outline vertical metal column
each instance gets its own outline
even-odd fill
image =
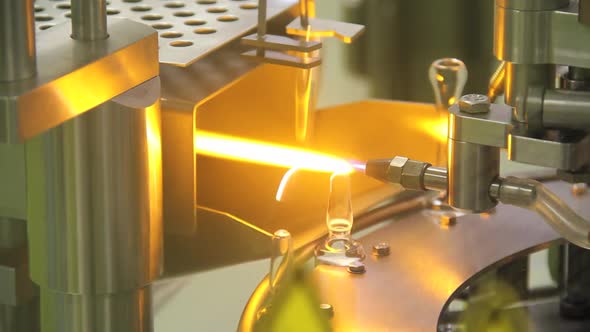
[[[33,8],[33,0],[0,0],[0,51],[0,81],[10,81],[23,79],[33,77],[36,73],[34,21]]]
[[[106,0],[72,0],[71,7],[72,38],[78,40],[88,41],[104,39],[108,38],[107,25],[106,4]]]
[[[126,107],[113,102],[109,102],[57,127],[27,143],[27,166],[30,253],[32,278],[40,286],[42,331],[76,332],[113,331],[140,332],[152,330],[151,300],[150,284],[160,275],[162,249],[160,128],[159,109],[157,105],[141,110]]]

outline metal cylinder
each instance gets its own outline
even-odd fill
[[[79,331],[106,332],[129,331],[153,331],[151,286],[128,292],[122,292],[111,294],[88,295],[68,294],[41,288],[41,295],[43,299],[41,306],[42,327],[44,331],[53,331],[68,332]]]
[[[24,79],[33,77],[36,73],[36,57],[33,6],[33,0],[0,0],[0,81],[11,81]]]
[[[88,41],[104,39],[108,38],[107,25],[106,0],[72,0],[71,5],[71,10],[72,38],[77,40]]]
[[[565,7],[569,4],[569,0],[496,0],[496,5],[502,7],[511,9],[532,11],[547,10],[553,10]]]
[[[429,190],[437,190],[442,191],[447,190],[448,178],[447,171],[445,168],[430,166],[425,171],[423,181],[424,187]]]
[[[482,212],[491,209],[496,205],[496,201],[490,197],[489,189],[494,180],[499,176],[499,148],[464,142],[449,139],[448,178],[448,195],[449,205],[455,208],[476,212]]]
[[[543,123],[545,127],[552,128],[577,129],[590,129],[590,92],[584,91],[556,90],[546,90],[543,102]]]
[[[543,92],[545,88],[550,86],[551,82],[552,66],[548,65],[516,64],[507,62],[506,67],[505,90],[505,99],[507,104],[513,107],[513,120],[529,124],[530,130],[540,130],[542,127],[542,106]]]
[[[158,104],[143,110],[127,108],[112,101],[101,106],[48,131],[27,143],[28,231],[30,242],[30,258],[31,278],[41,287],[43,307],[42,323],[44,331],[55,331],[50,327],[67,322],[84,322],[113,327],[118,325],[122,314],[115,311],[105,312],[113,299],[136,292],[146,287],[160,274],[162,249],[160,120]],[[143,329],[116,329],[121,331],[149,331],[141,321],[152,319],[147,311],[140,314],[129,314],[128,326],[137,326]],[[119,308],[145,308],[140,301],[146,301],[144,296],[128,295]],[[91,326],[81,323],[68,330],[60,328],[62,332],[111,331],[115,329],[95,329]]]

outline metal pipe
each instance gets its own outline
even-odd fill
[[[71,16],[72,32],[71,37],[76,40],[87,41],[99,40],[108,38],[106,4],[106,0],[72,0],[71,5]]]
[[[584,129],[590,129],[590,92],[584,91],[558,90],[546,90],[543,102],[543,126],[551,128]]]
[[[448,174],[446,169],[441,167],[429,166],[425,171],[423,179],[424,187],[429,190],[446,191],[448,182]]]
[[[449,139],[448,178],[448,195],[449,205],[455,208],[476,212],[482,212],[491,209],[496,205],[496,201],[490,197],[489,190],[490,186],[499,175],[499,148],[464,142]]]
[[[33,77],[36,73],[36,54],[35,41],[33,0],[0,0],[0,81],[14,81]]]
[[[550,65],[515,64],[507,61],[506,66],[505,91],[505,99],[507,104],[513,107],[513,120],[528,124],[530,130],[538,130],[542,129],[542,104],[543,92],[545,88],[551,86],[551,75],[553,67]]]

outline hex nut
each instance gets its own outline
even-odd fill
[[[396,156],[391,160],[387,173],[390,182],[393,183],[401,183],[402,177],[402,170],[404,166],[409,160],[409,159],[404,157]]]
[[[439,216],[439,223],[441,227],[447,227],[454,226],[456,223],[456,218],[455,214],[451,213],[445,213]]]
[[[347,271],[352,274],[362,274],[366,272],[366,269],[365,264],[359,261],[356,261],[349,263],[347,267]]]
[[[478,94],[469,94],[461,97],[458,103],[460,111],[473,114],[486,113],[490,111],[490,101],[488,97],[484,95]]]
[[[412,160],[408,160],[405,164],[402,169],[401,183],[404,188],[414,190],[424,190],[423,179],[426,168],[430,166],[430,164],[424,162]]]
[[[378,257],[384,257],[389,255],[390,253],[390,248],[389,244],[382,242],[377,244],[372,247],[372,254]]]
[[[320,303],[320,311],[325,314],[328,318],[332,318],[334,315],[334,309],[332,305],[326,303],[322,303],[321,305]]]

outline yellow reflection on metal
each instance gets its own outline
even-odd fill
[[[349,173],[353,171],[352,166],[346,161],[337,157],[304,149],[258,141],[210,132],[197,130],[195,134],[194,146],[195,152],[204,155],[233,160],[283,167],[298,168],[304,170],[323,172],[332,172]]]
[[[453,96],[454,97],[449,98],[448,102],[448,106],[451,106],[455,104],[456,100],[457,99]]]

